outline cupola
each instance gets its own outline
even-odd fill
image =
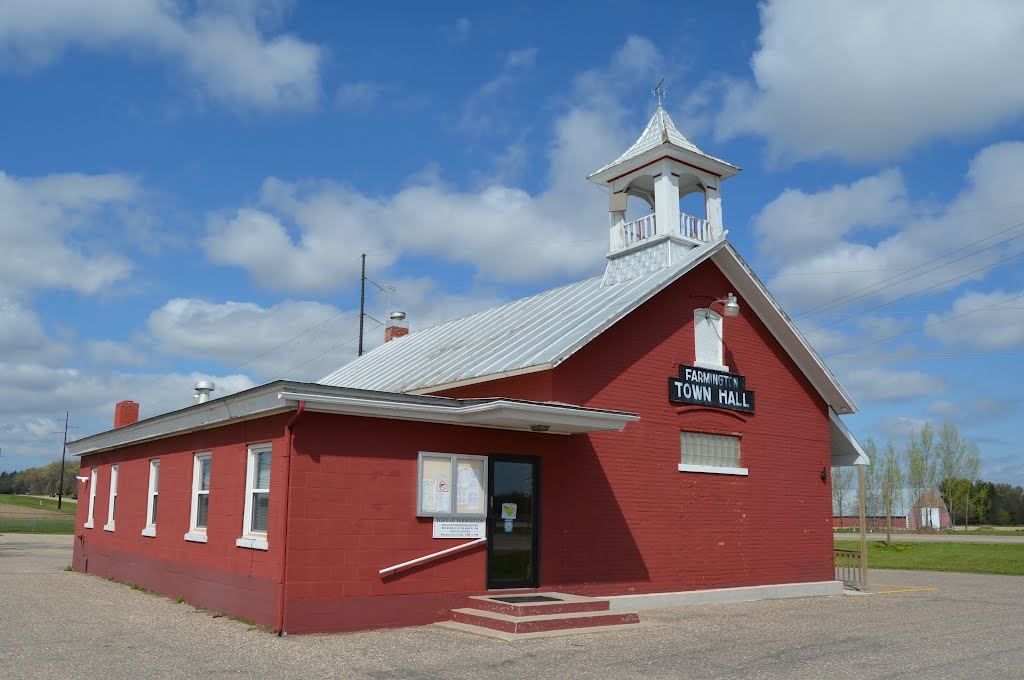
[[[604,285],[613,285],[651,271],[670,266],[689,250],[724,237],[720,188],[721,181],[738,173],[740,168],[703,152],[680,132],[661,104],[662,91],[658,90],[659,103],[656,111],[638,140],[617,159],[589,176],[589,180],[608,189],[609,203],[610,245]],[[680,211],[680,198],[700,191],[704,196],[705,215],[701,217]],[[650,210],[649,214],[627,216],[629,196],[639,197]]]

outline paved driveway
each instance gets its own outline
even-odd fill
[[[642,619],[653,625],[629,631],[508,643],[428,627],[339,635],[279,637],[195,608],[84,574],[61,571],[70,560],[71,537],[0,536],[0,677],[145,678],[606,678],[1020,678],[1024,660],[1024,616],[1024,577],[885,571],[872,572],[885,595],[767,601],[643,612]]]

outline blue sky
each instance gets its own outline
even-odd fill
[[[705,151],[744,168],[721,188],[730,237],[863,407],[847,421],[856,435],[901,443],[925,422],[952,421],[980,444],[986,478],[1024,484],[1019,377],[1024,336],[1024,87],[1017,68],[1024,60],[1024,5],[1008,2],[973,2],[970,14],[954,2],[856,2],[674,3],[628,12],[618,3],[376,5],[280,0],[8,0],[0,5],[0,243],[6,252],[0,278],[0,469],[21,469],[60,457],[59,418],[70,409],[74,436],[109,428],[115,401],[135,399],[145,417],[190,404],[195,379],[214,379],[220,395],[279,377],[314,381],[355,356],[360,253],[367,252],[368,277],[395,290],[370,295],[370,313],[382,320],[389,307],[407,310],[413,330],[602,271],[607,243],[606,198],[584,177],[615,158],[639,135],[655,107],[649,90],[664,76],[669,91],[665,104],[680,130]],[[379,344],[384,331],[370,321],[366,344]]]

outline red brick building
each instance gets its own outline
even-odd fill
[[[829,468],[866,460],[837,415],[856,411],[854,403],[729,243],[722,228],[719,183],[739,169],[707,155],[682,136],[660,106],[641,138],[620,159],[589,178],[610,190],[610,250],[606,274],[411,334],[390,333],[391,341],[314,384],[278,382],[117,428],[68,444],[83,466],[74,568],[127,581],[287,632],[331,631],[443,621],[471,595],[510,588],[612,597],[620,608],[679,603],[686,592],[757,587],[761,597],[835,593]],[[706,220],[680,214],[678,198],[694,191],[705,193]],[[630,195],[649,203],[655,214],[626,221]]]

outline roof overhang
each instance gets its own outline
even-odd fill
[[[588,180],[598,184],[606,185],[618,179],[657,162],[665,158],[715,176],[720,180],[729,178],[740,172],[740,168],[710,156],[700,154],[671,143],[665,143],[619,163],[608,166],[588,176]]]
[[[735,287],[735,291],[747,306],[752,309],[832,409],[839,414],[850,414],[858,411],[857,405],[815,351],[731,244],[727,244],[712,254],[711,258]]]
[[[870,460],[866,453],[835,412],[830,407],[829,411],[830,429],[831,467],[843,467],[863,465],[870,465]]]
[[[69,454],[80,456],[296,410],[302,401],[306,411],[357,416],[564,435],[623,430],[628,423],[640,420],[636,414],[549,402],[537,402],[509,399],[462,399],[389,393],[284,381],[272,383],[74,441],[67,443]]]

